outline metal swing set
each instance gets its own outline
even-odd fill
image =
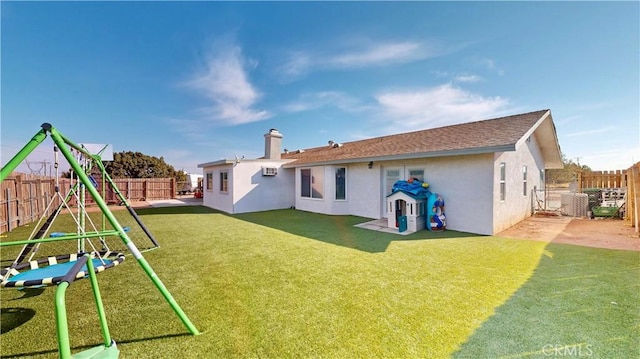
[[[108,183],[148,238],[152,248],[158,247],[158,243],[122,195],[106,172],[99,154],[92,154],[85,148],[69,140],[49,123],[44,123],[36,134],[0,171],[0,182],[7,178],[18,165],[49,136],[55,144],[55,167],[57,171],[59,150],[71,166],[73,175],[77,176],[76,182],[64,197],[59,191],[59,187],[56,182],[56,194],[49,203],[51,207],[56,199],[60,204],[45,220],[44,214],[27,240],[0,242],[0,247],[23,246],[16,258],[9,267],[2,269],[0,286],[7,288],[30,288],[46,286],[57,286],[55,297],[55,314],[59,356],[64,359],[71,358],[118,358],[119,352],[115,341],[111,338],[97,280],[97,273],[115,267],[125,259],[125,255],[119,251],[111,250],[106,239],[110,237],[118,237],[127,250],[136,260],[192,336],[200,334],[146,260],[136,245],[127,234],[129,227],[123,227],[111,211],[97,189],[97,181],[89,174],[95,164],[102,175],[103,187]],[[71,350],[65,302],[65,292],[75,279],[89,278],[95,302],[103,339],[102,345],[72,355]],[[38,259],[36,256],[41,245],[74,241],[77,245],[72,253],[66,253]],[[76,233],[56,232],[50,231],[54,222],[64,208],[70,213],[76,228]],[[98,225],[86,215],[85,202],[85,192],[89,193],[102,213],[102,226]],[[73,197],[77,203],[77,215],[74,215],[69,203]],[[107,228],[105,221],[109,223],[111,228]]]

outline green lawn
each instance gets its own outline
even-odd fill
[[[550,354],[579,354],[595,358],[635,357],[640,351],[640,253],[597,249],[474,235],[452,231],[436,233],[425,231],[406,236],[374,232],[352,226],[367,219],[350,216],[328,216],[293,210],[283,210],[229,216],[201,207],[169,207],[140,210],[139,214],[161,244],[161,248],[143,254],[203,335],[190,336],[131,255],[122,265],[98,275],[112,336],[118,343],[122,358],[219,358],[242,357],[288,358],[447,358],[548,358]],[[3,358],[32,357],[56,357],[57,349],[53,311],[53,289],[24,291],[1,289],[2,327],[0,354]],[[88,280],[74,282],[67,294],[72,352],[98,345],[101,340]],[[23,238],[31,231],[19,227],[2,240]]]

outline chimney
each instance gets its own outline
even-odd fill
[[[264,135],[265,139],[265,159],[274,159],[278,160],[281,159],[281,147],[283,134],[279,133],[277,129],[270,129],[268,133]]]

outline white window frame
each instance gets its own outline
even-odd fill
[[[334,200],[339,201],[346,201],[347,199],[347,168],[345,167],[336,167],[334,171],[335,177],[334,176],[335,184],[335,195]],[[343,177],[342,181],[343,189],[343,198],[338,198],[338,171],[342,169],[343,171]]]
[[[522,169],[523,173],[523,196],[527,197],[528,196],[527,189],[528,191],[527,180],[527,167],[525,164]]]
[[[389,167],[384,169],[384,189],[385,191],[384,196],[391,194],[392,188],[396,181],[404,179],[402,178],[403,174],[402,171],[403,171],[402,167]],[[389,177],[389,172],[391,171],[396,172],[397,170],[397,178],[395,177]],[[389,182],[390,179],[394,181],[391,183]]]
[[[426,172],[424,167],[407,167],[406,172],[406,178],[404,179],[408,180],[412,178],[416,178],[420,180],[422,182],[424,182],[425,176],[425,172]],[[423,173],[420,175],[412,175],[412,171],[413,173],[414,171],[418,171]]]
[[[324,190],[323,186],[315,187],[317,189],[314,193],[314,184],[317,180],[322,184],[324,184],[324,167],[311,167],[307,168],[301,168],[300,173],[300,181],[301,185],[300,190],[300,197],[309,199],[322,200],[324,197]],[[302,192],[303,186],[304,186],[302,173],[305,171],[309,171],[309,181],[310,179],[309,188],[309,196],[304,196]],[[319,197],[314,195],[315,192],[319,193]]]
[[[229,171],[227,170],[221,170],[219,174],[220,181],[220,185],[219,192],[225,194],[229,193],[228,192],[228,185]]]
[[[214,182],[213,179],[213,172],[209,172],[205,173],[205,184],[206,188],[205,189],[210,192],[213,191]]]
[[[499,182],[500,201],[504,202],[506,199],[506,163],[501,161],[500,165]]]

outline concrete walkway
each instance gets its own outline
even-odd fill
[[[182,206],[196,206],[204,204],[202,198],[185,197],[173,199],[157,200],[151,200],[146,202],[152,207],[161,207]]]
[[[407,231],[403,232],[399,232],[397,228],[388,228],[388,221],[385,217],[381,219],[379,219],[354,225],[356,227],[377,231],[382,232],[402,235],[406,235],[411,234],[416,232],[409,232]]]
[[[617,219],[595,218],[597,219],[574,218],[563,216],[533,216],[498,234],[496,236],[518,239],[525,239],[584,246],[611,249],[640,251],[640,239],[638,234],[629,222]]]

